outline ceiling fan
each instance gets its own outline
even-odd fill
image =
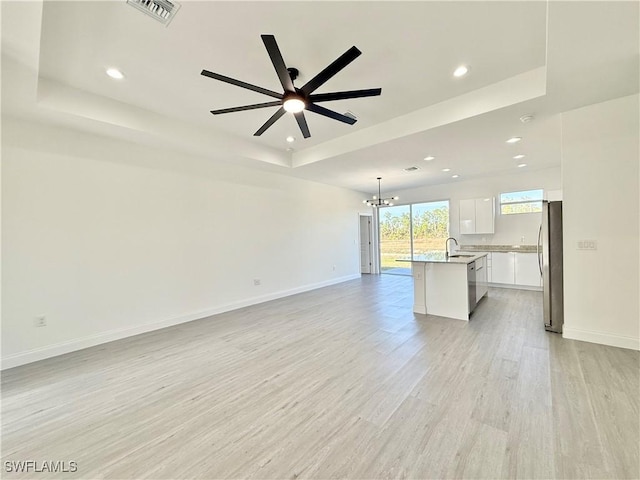
[[[303,111],[307,110],[351,125],[357,122],[355,118],[331,110],[316,104],[320,102],[375,96],[381,95],[381,88],[314,94],[313,92],[358,57],[362,52],[353,46],[299,89],[293,85],[300,71],[295,68],[287,68],[275,39],[274,35],[260,35],[272,62],[284,91],[280,93],[254,85],[206,70],[202,70],[201,75],[264,94],[277,99],[274,101],[210,111],[215,115],[277,106],[281,107],[253,134],[258,137],[287,112],[293,113],[305,139],[311,136]]]

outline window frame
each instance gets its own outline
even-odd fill
[[[544,189],[540,188],[535,188],[533,189],[512,191],[506,192],[501,192],[499,195],[499,207],[500,215],[513,215],[534,214],[538,214],[542,212],[542,203],[544,199]],[[512,195],[526,193],[530,192],[540,192],[540,198],[511,201],[503,201],[503,195]],[[527,205],[528,204],[532,205],[532,208],[539,204],[539,210],[523,212],[503,212],[503,206]]]

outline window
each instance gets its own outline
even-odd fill
[[[438,201],[425,203],[386,207],[378,209],[381,268],[382,273],[402,274],[411,275],[410,264],[396,261],[399,259],[405,259],[415,255],[435,250],[445,250],[445,240],[449,235],[449,201]]]
[[[543,189],[538,189],[536,190],[532,190],[503,193],[500,194],[500,210],[502,215],[529,213],[537,213],[542,212]]]

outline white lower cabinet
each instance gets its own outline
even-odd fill
[[[515,263],[515,284],[517,285],[541,287],[541,276],[538,261],[538,255],[535,253],[514,253]]]
[[[536,253],[510,252],[492,252],[491,263],[491,283],[509,285],[541,287],[541,278],[538,265],[538,258]]]
[[[515,261],[513,252],[492,252],[492,278],[490,282],[500,284],[508,284],[512,285],[515,284]]]

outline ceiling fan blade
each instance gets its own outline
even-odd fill
[[[255,132],[253,136],[259,136],[261,135],[283,115],[284,115],[285,111],[283,107],[280,107],[260,128],[260,129]]]
[[[257,109],[281,105],[283,103],[280,101],[275,101],[271,102],[268,102],[243,106],[221,109],[211,111],[212,114],[216,115],[230,113],[249,110]]]
[[[307,95],[313,92],[359,56],[362,52],[354,46],[353,46],[313,78],[300,89]]]
[[[270,96],[275,98],[282,99],[283,94],[257,86],[238,80],[218,74],[206,70],[202,70],[201,75],[205,76],[227,83],[260,93]]]
[[[276,72],[285,91],[291,92],[295,92],[295,88],[280,51],[274,36],[272,35],[261,35],[261,37],[269,55]]]
[[[296,119],[304,138],[309,138],[310,136],[310,132],[303,112],[302,111],[300,112],[294,113],[294,115]]]
[[[352,125],[355,124],[357,120],[353,118],[344,115],[312,103],[307,103],[306,109],[315,113]]]
[[[318,94],[313,94],[308,97],[311,102],[319,102],[348,99],[365,97],[376,96],[381,95],[381,88],[374,89],[368,89],[338,92]]]

